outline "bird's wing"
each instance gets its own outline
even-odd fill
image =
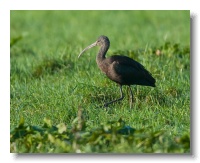
[[[114,61],[112,63],[116,70],[116,72],[121,73],[128,73],[133,71],[140,72],[140,73],[143,72],[145,73],[146,71],[148,72],[144,67],[143,65],[142,65],[138,62],[128,57],[124,56],[113,56],[112,60]]]
[[[138,62],[130,58],[123,56],[114,56],[111,61],[112,61],[112,71],[116,73],[114,74],[117,76],[122,76],[120,77],[127,80],[129,80],[125,78],[133,78],[133,80],[135,80],[137,79],[138,81],[143,80],[147,80],[151,83],[155,83],[155,79],[152,77],[151,73],[146,70],[145,67]]]
[[[114,61],[112,65],[114,66],[112,66],[116,74],[126,76],[130,75],[128,76],[131,76],[133,74],[135,76],[140,77],[138,76],[143,76],[144,74],[143,69],[138,65],[137,64],[133,65],[127,64],[123,62],[115,61]]]

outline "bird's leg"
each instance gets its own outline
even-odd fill
[[[125,97],[124,96],[122,90],[122,85],[120,85],[120,91],[121,97],[118,99],[108,102],[104,104],[104,107],[107,107],[108,105],[121,100]]]
[[[133,99],[133,95],[132,91],[131,86],[129,86],[130,96],[131,94],[131,98],[130,101],[131,99],[130,104],[130,108],[132,108]]]

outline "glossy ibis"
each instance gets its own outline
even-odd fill
[[[107,51],[108,51],[110,44],[108,37],[104,36],[100,36],[97,40],[97,41],[87,47],[79,54],[78,58],[87,50],[95,46],[100,46],[100,49],[96,57],[96,60],[97,64],[101,71],[105,73],[109,79],[119,84],[121,97],[118,99],[105,103],[104,105],[106,108],[109,104],[122,100],[124,97],[123,93],[122,88],[123,85],[127,85],[129,88],[131,96],[131,104],[132,106],[133,98],[133,94],[130,85],[137,85],[150,86],[155,87],[155,80],[151,75],[144,67],[144,66],[139,63],[136,61],[128,57],[124,56],[115,55],[108,58],[105,57]]]

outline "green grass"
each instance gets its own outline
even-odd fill
[[[125,143],[117,142],[119,149],[115,150],[111,147],[115,145],[113,141],[108,149],[103,145],[104,148],[91,148],[87,140],[81,145],[89,147],[86,149],[82,149],[81,152],[120,152],[124,153],[129,152],[139,153],[144,152],[176,152],[181,153],[190,152],[190,146],[170,150],[171,146],[177,145],[175,140],[190,136],[190,15],[189,11],[11,11],[10,16],[11,17],[10,34],[11,39],[10,60],[11,67],[10,72],[10,126],[12,130],[18,131],[20,118],[23,117],[25,122],[22,126],[43,126],[45,118],[50,119],[53,126],[64,123],[68,126],[73,126],[73,123],[77,116],[78,110],[82,110],[86,128],[83,132],[91,131],[107,124],[111,121],[117,123],[120,118],[128,125],[144,133],[149,133],[164,132],[163,138],[168,149],[159,149],[162,145],[156,142],[153,150],[147,146],[145,151],[145,145],[139,148],[135,148],[128,146],[129,140],[124,140]],[[98,48],[94,48],[88,51],[78,59],[78,54],[88,45],[94,42],[101,34],[109,36],[111,42],[111,46],[107,55],[120,54],[128,56],[136,60],[142,64],[152,73],[156,80],[156,88],[137,86],[132,86],[134,94],[134,103],[131,109],[129,107],[129,96],[125,86],[122,88],[126,94],[124,101],[111,105],[107,109],[100,107],[106,102],[119,97],[120,95],[118,86],[107,78],[98,68],[96,64],[95,59]],[[14,148],[15,144],[19,143],[18,138],[11,141],[11,152],[77,152],[73,147],[53,150],[52,146],[47,145],[48,141],[43,141],[42,149],[35,148],[39,144],[35,144],[30,148],[25,149],[18,146]],[[28,138],[23,136],[21,142]]]

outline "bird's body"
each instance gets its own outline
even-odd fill
[[[98,66],[101,70],[102,72],[106,74],[108,78],[115,82],[119,84],[120,86],[121,97],[119,99],[106,103],[105,106],[112,103],[123,99],[124,98],[122,90],[122,86],[124,85],[128,85],[130,89],[131,95],[133,96],[131,90],[130,85],[137,85],[150,86],[155,87],[155,80],[147,70],[138,62],[130,58],[125,56],[115,55],[107,58],[105,57],[106,53],[109,49],[110,43],[109,39],[105,36],[100,36],[97,41],[86,48],[80,53],[79,58],[83,52],[92,47],[97,45],[101,47],[97,55],[96,60]],[[133,97],[132,98],[133,101]]]
[[[108,58],[107,57],[103,63],[97,61],[97,63],[102,72],[104,72],[107,76],[109,78],[115,82],[121,85],[138,85],[151,86],[155,87],[155,80],[147,70],[139,63],[133,60],[128,57],[124,56],[115,55]]]

